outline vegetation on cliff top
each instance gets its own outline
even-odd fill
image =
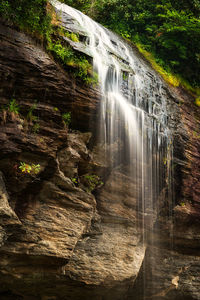
[[[116,32],[135,43],[139,49],[163,77],[170,83],[176,86],[181,83],[185,88],[197,94],[200,94],[200,21],[199,17],[200,13],[200,0],[194,0],[136,0],[64,0],[62,1],[82,11],[105,26]]]
[[[21,30],[25,30],[31,33],[36,33],[41,36],[45,36],[49,35],[52,30],[51,25],[50,27],[51,21],[51,15],[46,12],[46,8],[47,0],[0,0],[0,14],[3,18],[8,20],[13,23],[18,25]]]
[[[155,69],[163,76],[166,81],[175,86],[181,84],[196,95],[200,95],[200,21],[199,17],[200,13],[200,0],[139,0],[66,0],[62,1],[81,10],[105,26],[113,30],[136,44],[139,50],[150,62]],[[65,63],[81,70],[75,74],[89,82],[91,70],[89,63],[74,54],[72,49],[66,48],[64,50],[64,45],[56,39],[52,41],[52,35],[54,28],[51,23],[52,15],[50,10],[46,9],[48,0],[2,0],[0,3],[0,15],[12,22],[18,25],[20,29],[25,30],[38,35],[48,42],[48,48],[53,54],[58,59]],[[92,81],[97,81],[94,77]]]
[[[0,15],[5,19],[15,25],[21,30],[25,31],[37,37],[41,40],[43,40],[47,50],[52,53],[55,59],[59,61],[64,67],[67,66],[68,68],[75,76],[80,78],[88,84],[96,84],[98,81],[97,74],[92,71],[92,66],[85,55],[81,55],[74,51],[72,47],[63,38],[63,36],[67,37],[74,42],[79,42],[78,38],[75,34],[67,32],[59,26],[59,20],[56,20],[55,13],[51,6],[48,2],[48,0],[11,0],[9,1],[5,0],[0,1]]]

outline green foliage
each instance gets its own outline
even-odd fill
[[[71,47],[69,46],[64,47],[59,40],[55,42],[51,41],[48,43],[48,47],[47,49],[51,51],[57,59],[58,59],[64,64],[69,64],[73,59],[74,53]]]
[[[32,132],[35,134],[37,134],[39,132],[40,128],[40,124],[39,123],[35,123],[32,128]]]
[[[21,162],[19,168],[20,171],[25,174],[36,175],[41,171],[41,167],[40,164],[32,164],[30,165],[24,162]]]
[[[58,59],[65,67],[65,65],[69,66],[73,68],[74,75],[80,78],[88,84],[96,84],[98,81],[98,77],[96,73],[92,71],[92,66],[91,64],[84,55],[85,54],[79,54],[74,51],[71,46],[63,44],[59,39],[55,40],[49,39],[48,43],[48,47],[47,49],[52,52],[55,58]]]
[[[17,103],[15,99],[12,99],[9,104],[7,110],[8,108],[8,111],[15,114],[19,114],[19,109],[20,109],[18,104]]]
[[[34,111],[37,107],[37,101],[35,101],[33,105],[30,108],[26,116],[26,119],[31,126],[32,124],[32,128],[31,129],[34,134],[37,134],[38,133],[40,128],[40,124],[38,122],[39,118],[33,114]]]
[[[67,113],[63,113],[62,116],[62,117],[64,124],[68,127],[71,122],[71,112],[65,112]]]
[[[9,103],[8,105],[3,105],[1,108],[3,120],[4,123],[6,123],[8,115],[10,115],[12,120],[14,121],[19,114],[19,112],[20,108],[15,99],[12,99]]]
[[[56,31],[58,34],[59,35],[63,36],[68,38],[74,42],[79,42],[79,35],[75,33],[67,31],[66,29],[62,27],[58,27],[56,30]]]
[[[66,0],[68,1],[64,0],[61,0],[61,2],[63,2],[82,11],[83,13],[87,14],[89,11],[91,14],[92,10],[92,9],[96,1],[94,0]]]
[[[79,35],[72,32],[67,31],[62,27],[58,27],[59,21],[55,19],[55,13],[53,9],[47,0],[9,0],[11,1],[2,0],[0,3],[0,16],[18,26],[22,30],[28,31],[30,33],[43,38],[48,51],[50,51],[57,60],[65,66],[71,67],[70,71],[83,80],[88,84],[95,84],[98,82],[96,74],[93,74],[92,70],[92,66],[84,55],[81,55],[76,52],[68,45],[66,45],[61,37],[64,36],[69,38],[74,42],[79,42]],[[31,119],[32,117],[32,111],[30,111],[28,118]]]
[[[180,78],[179,78],[171,73],[171,72],[166,70],[157,63],[155,57],[149,52],[143,48],[141,44],[137,43],[136,44],[136,45],[138,49],[151,64],[154,69],[159,73],[160,73],[163,78],[170,84],[174,86],[179,86],[180,82]]]
[[[56,107],[55,107],[52,109],[56,112],[59,112],[59,109]]]
[[[8,1],[4,0],[1,0],[0,5],[0,15],[4,18],[19,26],[20,29],[26,30],[32,33],[38,33],[42,35],[48,35],[51,30],[50,23],[51,19],[50,15],[46,13],[47,0],[12,0]]]
[[[54,40],[49,40],[47,49],[52,52],[56,59],[58,59],[65,67],[65,65],[73,67],[74,75],[80,78],[86,82],[88,84],[96,84],[98,81],[97,76],[92,70],[92,66],[83,54],[81,55],[77,54],[72,48],[71,46],[62,44],[61,40],[57,40],[53,41]]]
[[[200,79],[199,75],[200,71],[200,0],[134,0],[68,0],[61,0],[64,2],[84,12],[105,26],[115,31],[140,46],[143,51],[151,54],[146,56],[155,68],[157,64],[157,69],[165,79],[171,76],[168,82],[177,85],[181,84],[187,89],[198,96],[200,95]],[[55,29],[51,23],[53,16],[51,9],[45,9],[49,5],[47,0],[0,0],[0,16],[16,25],[21,29],[43,37],[47,41],[48,49],[63,65],[70,66],[75,75],[79,77],[89,84],[94,84],[98,82],[96,74],[93,74],[91,66],[87,59],[84,55],[79,55],[73,51],[71,47],[64,45],[61,39],[55,38],[56,33],[67,37],[75,42],[79,42],[79,36],[62,29]],[[54,20],[54,25],[60,23]]]
[[[73,33],[69,33],[69,38],[74,42],[79,42],[79,38],[77,34]]]
[[[195,104],[200,107],[200,96],[195,99]]]
[[[87,189],[89,192],[93,191],[96,187],[103,185],[103,182],[101,181],[99,176],[92,174],[91,175],[89,174],[85,175],[84,174],[84,179],[86,186],[87,184]]]
[[[77,178],[73,177],[72,179],[71,177],[71,181],[76,185],[78,184],[78,182]]]
[[[30,121],[28,122],[32,123],[32,121],[36,121],[38,119],[36,115],[35,117],[33,114],[33,112],[37,107],[37,103],[35,100],[35,102],[30,108],[28,112],[26,117],[27,121]]]
[[[165,79],[168,78],[168,82],[176,85],[181,84],[187,89],[193,93],[198,94],[197,88],[200,86],[200,21],[199,17],[200,13],[200,0],[194,0],[137,0],[133,1],[131,0],[64,0],[64,2],[81,10],[105,26],[116,32],[140,46],[143,50],[150,54],[145,57],[152,63],[154,68],[157,63],[157,70],[160,66],[160,71]]]

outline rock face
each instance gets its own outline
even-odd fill
[[[1,24],[0,30],[1,44],[1,73],[0,77],[1,83],[1,103],[6,103],[13,98],[20,99],[20,104],[23,108],[28,110],[36,99],[38,105],[37,109],[43,114],[39,115],[43,121],[47,121],[51,120],[51,122],[58,120],[58,114],[55,108],[59,109],[61,113],[68,111],[72,112],[72,119],[75,127],[83,128],[88,130],[88,127],[94,125],[92,121],[99,102],[99,93],[97,88],[90,87],[90,90],[87,86],[80,82],[77,83],[73,77],[63,71],[59,65],[54,62],[50,56],[46,54],[42,47],[26,35],[13,30],[8,27]],[[5,63],[5,61],[9,56],[9,60]]]
[[[12,230],[17,230],[17,225],[21,225],[21,223],[18,218],[17,216],[11,208],[10,209],[9,202],[9,197],[7,193],[3,178],[2,173],[0,173],[0,201],[1,199],[0,206],[0,214],[1,218],[0,231],[0,243],[1,247],[3,245],[5,240],[9,235],[9,231],[11,231],[12,234]]]
[[[172,206],[173,212],[169,214],[169,204],[167,200],[160,205],[154,232],[151,237],[148,227],[145,241],[141,239],[140,224],[141,220],[134,194],[134,184],[117,165],[111,172],[100,154],[102,149],[99,145],[94,146],[92,135],[100,98],[98,88],[86,86],[60,67],[43,49],[38,43],[31,38],[1,23],[0,28],[0,61],[1,75],[0,103],[3,107],[0,116],[0,246],[0,299],[51,300],[68,299],[75,300],[84,299],[88,300],[163,299],[199,300],[200,236],[199,222],[200,208],[199,204],[200,194],[200,139],[199,135],[200,123],[197,109],[192,102],[192,98],[179,89],[167,92],[175,112],[174,129],[175,183],[176,199]],[[39,174],[23,173],[19,167],[21,162],[29,165],[40,164]],[[72,127],[77,130],[69,131],[62,120],[62,113],[72,112]],[[20,108],[19,114],[14,113],[5,108],[15,98]],[[95,177],[97,181],[93,187],[90,179]],[[75,131],[82,128],[82,132]]]

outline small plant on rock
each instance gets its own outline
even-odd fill
[[[25,174],[36,175],[41,171],[41,167],[40,164],[31,164],[31,165],[24,162],[21,162],[19,168],[21,172]]]
[[[78,185],[78,179],[74,177],[70,179],[72,180],[71,181],[76,185]]]
[[[36,175],[41,171],[41,167],[40,164],[33,164],[31,165],[32,169],[32,173]]]
[[[37,120],[38,118],[38,117],[33,115],[33,111],[37,108],[37,103],[35,102],[30,108],[27,114],[26,118],[28,122],[30,122],[31,125],[32,123],[32,122]]]
[[[1,107],[3,123],[5,124],[9,115],[10,115],[12,121],[16,120],[17,117],[19,113],[19,110],[20,108],[15,99],[12,99],[9,103],[8,105],[5,105]]]
[[[37,134],[38,133],[40,128],[40,124],[39,123],[35,123],[32,128],[32,132],[35,134]]]
[[[26,116],[26,121],[27,127],[32,126],[31,129],[31,131],[35,134],[37,134],[38,133],[40,128],[40,124],[38,123],[39,119],[37,115],[36,117],[33,113],[35,109],[36,111],[37,106],[37,102],[35,99],[35,101],[31,107],[30,107],[28,112]]]
[[[195,100],[195,104],[200,107],[200,96],[198,96]]]
[[[79,42],[79,38],[78,34],[72,32],[70,35],[70,39],[74,42]]]
[[[12,99],[9,104],[8,106],[8,110],[12,113],[17,114],[19,113],[19,106],[16,101],[15,99]]]
[[[65,112],[67,113],[63,113],[62,116],[63,121],[65,126],[68,127],[71,122],[71,112]]]
[[[14,121],[18,115],[19,113],[20,108],[15,99],[12,99],[8,105],[7,110],[10,114],[11,115],[11,119]]]
[[[86,174],[88,175],[84,175],[84,181],[87,186],[87,191],[91,192],[92,191],[96,188],[102,186],[103,184],[103,183],[100,178],[99,176],[92,174],[93,175]]]

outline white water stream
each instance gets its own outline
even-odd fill
[[[143,225],[145,225],[145,216],[149,215],[153,215],[153,211],[160,193],[165,184],[166,173],[170,163],[172,153],[171,149],[170,134],[167,123],[168,119],[165,100],[162,96],[160,79],[155,82],[155,77],[134,53],[121,39],[79,11],[71,7],[54,0],[51,2],[57,10],[67,14],[72,20],[70,25],[68,20],[63,20],[63,24],[67,29],[73,25],[76,31],[86,36],[85,43],[88,51],[93,58],[93,68],[98,74],[102,96],[101,107],[101,118],[100,135],[101,141],[107,145],[107,149],[112,149],[112,145],[118,144],[117,150],[115,149],[115,158],[113,158],[113,150],[107,150],[106,156],[110,156],[111,167],[118,166],[125,161],[128,166],[129,174],[136,186],[136,194],[139,211],[141,212]]]
[[[99,133],[102,144],[106,145],[106,156],[109,157],[111,169],[126,165],[126,172],[133,182],[135,187],[135,198],[137,199],[138,213],[140,221],[140,227],[143,228],[143,243],[144,237],[145,227],[151,227],[154,221],[157,204],[168,179],[168,194],[171,198],[171,189],[170,185],[171,177],[171,166],[172,150],[170,132],[168,125],[168,117],[166,100],[162,93],[162,84],[160,79],[153,72],[134,52],[123,40],[100,25],[79,11],[56,1],[51,1],[57,10],[68,15],[68,19],[63,19],[63,25],[69,30],[73,27],[74,31],[78,32],[86,37],[85,44],[87,51],[93,58],[93,68],[98,74],[102,97],[101,105]]]

